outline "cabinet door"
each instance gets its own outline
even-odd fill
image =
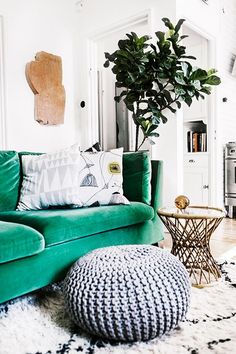
[[[190,200],[190,204],[193,205],[208,205],[209,192],[208,179],[208,173],[206,168],[185,168],[184,171],[184,193]]]

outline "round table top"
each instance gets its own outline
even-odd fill
[[[175,218],[192,219],[215,219],[222,218],[226,216],[226,212],[222,209],[213,207],[201,206],[190,206],[185,209],[180,210],[180,209],[172,207],[167,207],[159,208],[157,212],[157,213],[162,216],[166,216]]]

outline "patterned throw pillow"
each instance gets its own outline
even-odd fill
[[[59,206],[75,204],[80,205],[79,191],[76,177],[79,172],[79,167],[80,155],[79,146],[76,144],[69,148],[53,153],[38,155],[22,155],[22,164],[23,178],[17,210],[46,209],[52,206]]]
[[[85,152],[91,152],[102,151],[101,146],[99,142],[96,142],[96,143],[92,145],[92,146],[85,150]]]
[[[130,204],[128,200],[123,195],[123,187],[122,189],[123,181],[122,167],[123,151],[123,147],[118,149],[114,149],[109,152],[99,151],[101,152],[81,152],[79,179],[80,191],[80,201],[83,206],[118,204]]]
[[[80,152],[78,145],[73,145],[72,147],[58,152],[48,154],[36,155],[23,155],[22,160],[23,180],[17,210],[29,210],[46,209],[50,207],[59,206],[81,207],[83,206],[113,204],[129,204],[128,200],[123,196],[122,181],[122,149],[117,149],[110,152]]]

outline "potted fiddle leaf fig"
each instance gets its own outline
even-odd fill
[[[212,86],[220,84],[220,79],[216,74],[216,69],[206,70],[192,66],[188,59],[196,59],[195,57],[186,55],[186,47],[181,45],[181,41],[188,36],[180,34],[180,30],[184,20],[180,19],[174,27],[168,18],[163,18],[162,20],[167,28],[166,32],[159,31],[155,33],[156,37],[156,44],[154,44],[151,37],[146,35],[139,37],[133,32],[126,34],[127,38],[118,41],[118,48],[114,53],[110,54],[106,52],[104,67],[109,67],[110,63],[113,63],[112,71],[116,77],[116,87],[122,88],[120,94],[114,97],[116,102],[123,100],[128,110],[132,111],[132,117],[136,127],[136,139],[135,150],[137,151],[142,145],[147,138],[151,144],[154,144],[153,137],[159,137],[157,130],[160,123],[167,123],[167,110],[175,113],[177,108],[181,108],[182,102],[184,102],[190,107],[194,99],[204,99],[204,95],[210,95]],[[140,128],[143,134],[142,143],[138,146]]]

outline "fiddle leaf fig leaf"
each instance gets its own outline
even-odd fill
[[[173,101],[170,93],[168,90],[163,90],[164,97],[165,97],[168,103],[172,102]]]
[[[190,96],[186,96],[184,97],[183,98],[184,102],[190,107],[192,103],[192,98]]]
[[[168,120],[167,117],[162,114],[161,113],[161,117],[163,124],[167,123]]]
[[[196,60],[196,57],[195,56],[187,55],[182,55],[181,58],[191,59],[192,60]]]
[[[115,95],[114,100],[119,103],[121,101],[121,97],[120,96],[116,96]]]
[[[187,93],[186,92],[181,86],[177,86],[175,89],[175,92],[177,96],[183,96]]]
[[[174,107],[168,106],[165,108],[169,109],[172,113],[176,113],[176,109],[172,108]]]
[[[208,77],[206,81],[205,82],[206,84],[211,85],[219,85],[221,82],[220,78],[218,76],[214,75],[211,75],[213,76]]]
[[[199,68],[198,68],[194,71],[193,71],[190,77],[191,80],[202,80],[207,79],[208,75],[206,71]]]
[[[207,75],[210,76],[218,72],[217,71],[217,70],[213,68],[211,70],[210,68],[207,72]]]
[[[165,40],[165,33],[160,31],[159,31],[155,32],[155,33],[160,43],[163,43]]]
[[[126,87],[126,84],[125,86],[123,82],[115,82],[115,85],[117,88]]]
[[[179,110],[181,107],[181,102],[177,101],[176,100],[176,104]]]
[[[201,88],[201,84],[199,80],[195,80],[193,83],[193,85],[196,90],[200,90]]]
[[[155,132],[151,132],[149,135],[149,136],[154,137],[159,137],[159,133]]]
[[[164,21],[165,26],[172,30],[174,30],[174,26],[173,25],[168,18],[162,18],[163,23]]]
[[[107,59],[104,64],[105,69],[106,68],[109,67],[110,63],[109,59],[108,61]]]
[[[181,35],[180,38],[180,40],[182,40],[189,37],[188,35]]]
[[[106,59],[111,60],[113,60],[112,54],[111,56],[108,52],[105,52],[104,54]]]
[[[180,19],[177,23],[175,27],[175,32],[178,33],[181,27],[185,21],[185,19]]]
[[[203,86],[205,87],[201,88],[200,92],[202,92],[209,95],[211,92],[211,87],[209,86]]]
[[[180,84],[181,85],[186,85],[186,82],[184,80],[184,73],[182,72],[177,72],[175,78],[176,83]]]

